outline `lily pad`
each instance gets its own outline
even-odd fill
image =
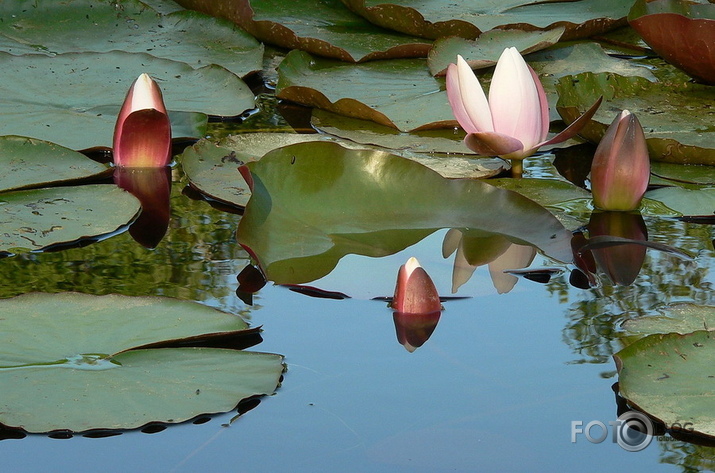
[[[588,72],[570,76],[562,77],[556,86],[560,97],[556,107],[566,123],[572,123],[580,114],[579,110],[585,110],[600,96],[604,96],[604,101],[592,120],[579,134],[594,142],[598,142],[613,119],[620,111],[626,109],[637,115],[645,132],[651,159],[668,162],[715,165],[715,130],[712,125],[715,114],[715,97],[710,86],[691,83],[686,79],[679,83],[654,83],[639,77],[626,77],[610,73],[595,74]]]
[[[715,436],[715,418],[712,407],[715,403],[715,390],[713,376],[712,360],[715,355],[715,339],[709,331],[701,330],[683,335],[675,333],[650,335],[635,342],[614,355],[619,375],[619,392],[632,405],[668,425],[678,424],[692,426],[693,432],[708,436]]]
[[[279,79],[275,93],[279,98],[331,111],[342,115],[369,120],[404,131],[440,128],[456,124],[444,90],[444,85],[429,74],[425,59],[401,59],[378,61],[354,65],[331,60],[315,58],[302,51],[291,51],[279,66]]]
[[[157,297],[97,296],[75,293],[45,294],[34,293],[0,301],[0,336],[4,348],[0,360],[0,423],[32,432],[47,432],[60,429],[83,431],[94,429],[131,429],[156,421],[170,423],[180,422],[204,413],[225,412],[235,407],[241,399],[255,395],[270,394],[275,390],[283,370],[282,357],[278,355],[244,352],[238,350],[194,347],[218,337],[238,337],[256,332],[238,317],[192,302]]]
[[[325,0],[318,2],[311,0],[293,0],[289,2],[274,0],[178,0],[184,6],[233,21],[257,38],[262,41],[289,49],[299,49],[318,55],[353,62],[402,57],[425,57],[432,43],[419,38],[411,37],[377,27],[349,10],[338,0]]]
[[[148,53],[156,57],[187,63],[196,68],[211,64],[219,64],[241,77],[261,69],[263,48],[257,40],[230,22],[218,19],[196,12],[182,10],[163,15],[139,0],[122,0],[118,2],[99,2],[92,0],[72,0],[60,2],[53,0],[15,0],[0,3],[0,50],[16,55],[27,54],[44,54],[52,56],[62,53],[75,52],[105,52],[116,51]]]
[[[237,231],[238,242],[256,258],[268,279],[278,283],[298,284],[314,280],[328,273],[341,257],[349,253],[383,257],[401,250],[441,228],[459,228],[471,236],[500,235],[516,243],[534,245],[550,256],[567,262],[571,257],[570,234],[551,213],[532,201],[512,192],[499,189],[477,180],[448,180],[419,164],[384,152],[372,150],[349,150],[334,143],[310,143],[293,145],[270,152],[259,161],[248,164],[254,185],[253,192]]]
[[[637,0],[629,12],[628,19],[631,26],[641,35],[647,44],[667,61],[683,70],[692,76],[706,83],[715,84],[715,28],[715,4],[692,4],[688,2],[669,0],[644,1]]]
[[[437,172],[445,178],[476,178],[494,176],[509,166],[502,159],[468,156],[433,156],[408,149],[390,150],[380,146],[361,143],[323,134],[255,133],[231,135],[217,143],[207,140],[201,140],[192,146],[186,148],[179,158],[184,172],[190,181],[192,186],[210,198],[225,203],[245,208],[251,193],[248,187],[236,168],[243,163],[256,161],[271,150],[298,143],[333,142],[350,149],[380,149],[417,162]],[[409,144],[416,146],[433,142],[423,137],[386,135],[377,141],[393,141],[392,145]],[[365,133],[360,133],[359,137],[366,138]]]
[[[406,33],[429,38],[452,36],[474,39],[481,33],[496,28],[534,30],[541,30],[565,27],[564,40],[588,37],[624,25],[630,4],[619,0],[587,0],[560,2],[535,2],[527,0],[484,0],[477,2],[470,0],[424,0],[417,2],[410,0],[397,0],[387,3],[382,0],[341,0],[352,9],[377,25]]]
[[[715,188],[697,189],[687,189],[679,187],[667,187],[653,190],[646,192],[645,197],[660,202],[669,208],[683,215],[711,215],[715,214]]]
[[[711,331],[715,330],[715,306],[704,306],[688,303],[679,303],[666,306],[658,310],[662,315],[654,316],[644,316],[626,320],[622,325],[623,329],[629,334],[642,336],[671,333],[686,334],[701,330]]]
[[[106,166],[89,159],[81,153],[50,143],[30,138],[15,136],[0,136],[0,168],[4,169],[0,177],[0,191],[13,190],[30,187],[39,187],[91,178],[103,174],[112,172]]]
[[[50,57],[42,55],[15,56],[8,54],[0,54],[0,67],[3,71],[3,80],[0,86],[0,126],[5,134],[30,136],[77,150],[95,147],[111,147],[116,116],[132,83],[141,73],[146,72],[156,80],[162,89],[167,109],[176,112],[190,112],[195,117],[178,121],[171,115],[173,123],[192,126],[177,129],[172,125],[172,134],[176,137],[200,137],[205,130],[206,115],[235,116],[254,106],[254,94],[238,77],[222,67],[213,65],[196,70],[186,64],[158,58],[145,54],[135,54],[115,51],[107,53],[69,53]],[[42,80],[37,80],[37,72],[42,70]]]
[[[495,65],[504,49],[508,47],[515,47],[523,55],[544,49],[558,42],[564,32],[564,28],[560,27],[544,31],[500,30],[492,30],[481,35],[474,41],[454,36],[445,38],[441,38],[436,41],[428,56],[428,63],[430,71],[433,75],[445,75],[448,65],[456,61],[457,55],[461,55],[473,69],[480,69]]]
[[[19,251],[41,250],[54,245],[70,243],[107,234],[130,222],[140,209],[139,201],[130,194],[112,185],[88,185],[84,186],[39,189],[9,192],[0,194],[0,253],[13,253]]]

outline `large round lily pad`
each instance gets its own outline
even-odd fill
[[[59,429],[82,431],[93,429],[130,429],[155,421],[171,423],[184,421],[203,413],[223,412],[232,409],[242,398],[273,393],[283,370],[282,356],[214,348],[196,348],[195,344],[209,342],[219,336],[239,336],[254,333],[241,318],[192,302],[158,297],[97,296],[75,293],[45,294],[33,293],[0,301],[0,341],[4,349],[0,357],[0,423],[32,432],[46,432]]]
[[[433,78],[427,68],[426,59],[400,59],[380,61],[354,65],[331,60],[315,58],[302,51],[291,51],[280,65],[276,96],[306,105],[320,108],[351,117],[366,119],[405,131],[443,127],[456,124],[442,83]]]
[[[122,0],[118,2],[99,2],[95,0],[72,0],[60,2],[53,0],[15,0],[0,3],[0,50],[14,54],[40,54],[53,55],[70,52],[107,52],[116,50],[147,53],[153,56],[187,63],[196,68],[211,64],[218,64],[241,76],[261,69],[263,48],[257,40],[230,22],[191,11],[177,11],[163,15],[139,0]]]
[[[167,109],[178,112],[200,112],[200,120],[175,120],[172,114],[172,134],[176,137],[200,137],[205,130],[206,114],[228,116],[237,115],[254,106],[254,95],[244,82],[224,68],[214,65],[195,70],[187,64],[154,57],[146,54],[115,51],[107,53],[70,53],[53,56],[36,55],[16,56],[0,53],[0,67],[3,72],[3,80],[0,84],[0,127],[6,135],[31,136],[77,150],[100,146],[110,147],[117,114],[132,83],[140,74],[146,72],[156,80],[162,89]],[[174,126],[180,124],[191,126],[178,129]]]
[[[668,425],[686,425],[693,428],[695,432],[715,438],[715,417],[713,408],[715,404],[715,384],[712,361],[715,356],[715,339],[710,331],[700,330],[683,335],[675,333],[650,335],[635,342],[614,355],[618,369],[620,394],[636,407]]]
[[[318,142],[292,145],[272,151],[258,161],[248,164],[254,181],[253,193],[240,222],[237,234],[238,241],[257,259],[268,278],[278,283],[303,283],[322,277],[333,268],[341,257],[349,253],[383,257],[401,250],[441,228],[460,228],[469,236],[487,236],[498,234],[512,242],[535,246],[554,258],[566,261],[571,259],[570,234],[546,209],[516,193],[497,188],[478,180],[446,179],[418,163],[377,150],[349,150],[337,144]]]
[[[598,142],[608,126],[619,112],[625,109],[637,115],[644,129],[651,158],[655,160],[691,164],[704,164],[715,165],[715,131],[712,126],[715,115],[715,95],[711,86],[694,84],[685,79],[677,83],[655,83],[640,77],[626,77],[611,73],[594,74],[588,72],[577,75],[562,77],[557,85],[559,96],[558,111],[567,123],[572,122],[600,96],[604,97],[603,103],[588,126],[579,133],[591,141]]]
[[[9,192],[0,194],[0,253],[14,253],[20,251],[40,250],[53,245],[70,243],[107,234],[130,222],[140,209],[139,201],[130,194],[112,185],[88,185],[84,186],[49,188]]]
[[[289,49],[299,49],[318,55],[352,62],[401,57],[425,57],[430,47],[430,42],[377,27],[349,10],[338,0],[324,0],[317,2],[313,0],[178,0],[184,6],[233,21],[262,41]]]
[[[424,0],[417,2],[410,0],[394,0],[390,2],[383,0],[342,0],[345,4],[377,25],[410,34],[432,38],[447,36],[458,36],[471,39],[475,38],[481,33],[498,27],[531,30],[565,27],[564,39],[573,39],[595,35],[624,24],[630,3],[619,0],[607,0],[551,1],[535,2],[527,0],[483,0],[476,2],[472,0]]]
[[[4,170],[0,175],[0,191],[12,190],[29,187],[37,187],[85,179],[111,172],[106,166],[89,159],[81,153],[50,143],[30,138],[15,136],[0,136],[0,168]]]

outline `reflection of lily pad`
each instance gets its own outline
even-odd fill
[[[29,138],[14,136],[0,136],[0,168],[4,171],[0,175],[0,191],[11,190],[29,187],[36,187],[88,178],[106,172],[110,172],[107,167],[87,158],[82,154],[54,144]]]
[[[89,185],[85,186],[52,188],[9,192],[0,194],[0,253],[27,250],[39,250],[52,245],[72,242],[113,232],[130,221],[136,215],[140,208],[138,200],[128,193],[112,185]]]
[[[330,60],[314,58],[302,51],[291,51],[279,66],[279,79],[276,90],[277,97],[306,105],[317,107],[348,116],[369,120],[404,131],[443,127],[455,122],[442,85],[429,74],[425,59],[402,59],[379,61],[355,65]]]
[[[299,49],[318,55],[351,62],[400,57],[425,57],[431,44],[419,38],[410,37],[377,27],[349,10],[338,0],[294,0],[286,1],[262,0],[178,0],[186,7],[231,20],[262,41],[289,49]]]
[[[610,73],[585,73],[561,78],[557,86],[559,96],[558,111],[567,123],[574,121],[580,114],[579,110],[585,110],[602,94],[605,100],[591,122],[579,134],[597,143],[619,111],[626,109],[637,115],[645,132],[651,158],[656,160],[681,163],[715,165],[715,131],[712,126],[715,107],[715,96],[710,86],[694,84],[685,79],[680,83],[654,83],[640,77],[625,77]]]
[[[116,115],[132,82],[143,72],[150,74],[160,84],[168,110],[185,112],[201,112],[198,120],[185,120],[181,122],[192,127],[178,129],[173,126],[173,137],[200,137],[206,127],[206,114],[229,116],[237,115],[254,106],[254,94],[239,78],[222,67],[212,65],[196,70],[186,64],[153,57],[146,54],[133,54],[115,51],[108,53],[69,53],[51,57],[40,55],[15,56],[0,53],[0,67],[3,72],[3,80],[0,84],[0,127],[4,134],[30,136],[59,144],[72,149],[83,149],[99,146],[111,146]],[[41,80],[37,79],[38,71],[42,71]]]
[[[198,67],[210,64],[219,64],[240,76],[261,69],[263,49],[258,41],[229,22],[190,11],[179,11],[166,15],[161,15],[145,4],[136,0],[123,0],[119,3],[78,0],[58,2],[54,0],[14,0],[9,2],[0,2],[0,50],[14,54],[43,54],[52,55],[69,52],[107,52],[116,50],[147,53],[153,56],[182,62]]]
[[[614,355],[618,369],[620,394],[636,407],[668,425],[676,424],[692,426],[695,433],[711,436],[715,436],[715,418],[712,408],[715,402],[712,361],[715,356],[715,339],[709,331],[701,330],[683,335],[675,333],[650,335],[633,343]]]
[[[417,3],[412,0],[393,0],[388,3],[383,0],[341,0],[349,7],[380,26],[411,34],[432,38],[447,36],[458,36],[466,38],[475,38],[482,32],[498,27],[518,28],[527,30],[546,29],[562,26],[566,29],[564,40],[591,36],[624,24],[630,3],[619,0],[608,0],[552,1],[536,2],[525,0],[482,0],[478,2],[471,0],[425,0]]]
[[[189,347],[201,341],[205,342],[219,336],[237,337],[253,333],[241,318],[196,303],[164,298],[135,298],[115,295],[97,296],[76,293],[48,294],[34,293],[0,301],[0,336],[4,350],[0,356],[0,423],[32,432],[47,432],[53,430],[125,429],[138,427],[153,421],[172,423],[187,420],[199,414],[228,411],[246,397],[273,393],[283,370],[282,356],[226,349]],[[162,344],[184,348],[148,348]]]
[[[301,283],[316,279],[328,273],[343,255],[350,253],[377,256],[395,253],[441,228],[461,228],[485,235],[499,234],[516,243],[532,244],[553,257],[567,262],[571,257],[570,242],[571,234],[546,209],[516,193],[499,189],[477,180],[449,180],[414,162],[383,152],[371,150],[349,150],[333,143],[312,143],[289,146],[270,152],[259,161],[249,164],[254,183],[253,194],[238,228],[238,241],[256,257],[270,280],[279,283]]]
[[[680,303],[667,306],[659,310],[662,315],[654,316],[644,316],[626,320],[622,326],[629,334],[644,336],[654,334],[678,333],[685,334],[700,330],[715,331],[715,307],[684,303]]]

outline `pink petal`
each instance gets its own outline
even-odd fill
[[[542,105],[540,95],[529,67],[515,48],[506,48],[500,57],[495,68],[489,93],[489,101],[495,132],[514,137],[523,143],[525,150],[533,149],[542,139],[543,118]]]
[[[599,99],[583,114],[562,131],[552,138],[540,143],[535,147],[538,148],[547,145],[560,143],[569,139],[576,135],[580,132],[593,116],[601,104],[603,97],[599,97]]]
[[[169,164],[171,156],[171,126],[167,115],[157,110],[149,109],[134,112],[127,116],[123,123],[120,134],[115,136],[113,154],[115,165],[127,167],[163,167]]]
[[[441,311],[441,305],[438,293],[430,277],[420,265],[416,258],[412,257],[405,264],[400,267],[394,296],[392,306],[396,311],[404,313],[423,314]]]
[[[481,155],[488,156],[505,156],[520,152],[524,149],[522,142],[517,139],[510,136],[494,132],[480,132],[468,134],[464,140],[467,147],[472,150]]]
[[[479,131],[493,131],[492,118],[488,102],[480,83],[467,63],[462,57],[458,55],[456,67],[448,66],[447,79],[447,95],[454,114],[461,126],[469,133]]]

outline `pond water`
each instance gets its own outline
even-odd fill
[[[170,232],[153,251],[143,248],[126,232],[89,246],[48,253],[28,254],[2,259],[2,298],[33,291],[56,292],[72,290],[94,294],[160,295],[192,300],[243,316],[252,326],[262,326],[263,341],[251,350],[284,354],[287,368],[281,387],[238,418],[236,411],[164,428],[154,433],[131,431],[104,438],[87,438],[77,434],[66,440],[36,434],[0,442],[0,453],[9,472],[56,471],[204,471],[381,472],[528,471],[570,468],[575,471],[671,471],[715,468],[715,450],[663,437],[655,439],[646,449],[631,454],[612,441],[611,432],[602,443],[592,443],[580,432],[572,443],[572,423],[599,421],[607,426],[619,416],[613,385],[618,381],[611,355],[621,348],[619,323],[631,316],[654,313],[660,304],[679,301],[712,302],[712,235],[710,227],[665,219],[645,218],[651,240],[664,242],[696,254],[694,262],[649,249],[640,275],[631,286],[612,286],[606,279],[600,288],[578,289],[569,284],[569,267],[544,284],[521,278],[511,292],[498,294],[484,265],[455,294],[466,299],[444,301],[444,310],[430,338],[411,353],[398,342],[393,314],[385,302],[371,298],[392,295],[397,269],[410,256],[417,256],[444,296],[451,293],[453,259],[441,257],[444,229],[399,253],[379,259],[347,255],[330,275],[310,285],[351,295],[343,301],[311,297],[269,283],[254,295],[250,306],[236,294],[238,274],[250,261],[234,238],[240,215],[212,208],[206,201],[192,200],[179,170],[175,168]],[[526,163],[533,177],[549,173],[551,155],[543,155]],[[554,262],[537,255],[531,268],[554,267]]]

